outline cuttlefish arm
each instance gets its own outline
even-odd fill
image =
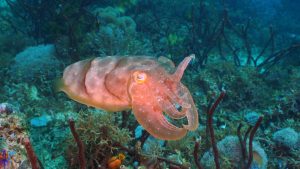
[[[179,104],[181,101],[181,105],[186,114],[187,119],[188,121],[188,125],[183,125],[185,129],[191,130],[193,131],[197,129],[198,125],[198,114],[197,109],[195,105],[192,97],[189,91],[186,86],[181,83],[180,81],[184,73],[184,72],[191,60],[195,58],[195,55],[193,54],[189,55],[191,56],[185,57],[185,58],[178,66],[174,74],[171,75],[174,80],[174,85],[172,85],[172,90],[174,91],[175,95],[178,100]]]
[[[166,140],[177,140],[185,136],[187,132],[187,129],[183,128],[179,128],[167,121],[163,114],[163,111],[157,101],[157,100],[147,85],[137,85],[130,86],[129,91],[131,94],[132,106],[132,110],[134,115],[136,119],[145,129],[148,132],[153,136],[159,139]],[[139,93],[143,90],[143,94]]]
[[[187,125],[183,125],[183,127],[189,130],[193,131],[197,129],[199,123],[198,120],[198,114],[197,109],[195,105],[192,97],[187,87],[182,84],[181,83],[178,87],[178,90],[180,90],[180,92],[184,93],[181,97],[184,101],[190,104],[190,108],[187,110],[186,115],[188,123]]]
[[[182,108],[182,111],[179,111],[176,106],[177,106],[179,105],[175,105],[168,100],[158,99],[158,100],[160,107],[164,107],[164,112],[172,118],[175,119],[181,119],[185,117],[187,112],[188,108]]]
[[[131,99],[131,106],[134,114],[138,122],[152,135],[157,138],[167,140],[178,140],[185,136],[188,130],[195,130],[198,126],[198,114],[191,95],[188,90],[180,81],[181,78],[186,67],[192,58],[193,57],[187,57],[178,67],[174,74],[171,75],[158,67],[157,68],[134,71],[132,78],[129,84],[128,92]],[[188,121],[188,124],[178,127],[170,123],[163,114],[164,111],[170,117],[174,119],[178,119],[186,117]],[[181,111],[177,110],[180,105]]]

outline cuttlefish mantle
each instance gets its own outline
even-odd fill
[[[168,140],[176,140],[180,139],[186,135],[187,131],[194,131],[198,126],[198,113],[191,95],[188,89],[180,81],[187,66],[193,57],[192,55],[185,58],[178,66],[175,71],[174,63],[167,59],[158,59],[150,57],[139,56],[121,57],[114,56],[100,57],[85,60],[77,62],[69,66],[65,69],[58,89],[66,93],[72,99],[86,105],[105,110],[109,112],[114,112],[131,109],[136,119],[143,127],[147,131],[153,136],[159,139]],[[171,119],[176,119],[187,118],[187,124],[183,124],[182,127],[178,127],[169,122],[164,115],[165,112]],[[177,107],[181,107],[180,111]]]

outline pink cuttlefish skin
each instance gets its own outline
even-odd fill
[[[170,71],[174,66],[170,60],[166,59],[158,59],[150,57],[140,56],[119,57],[115,56],[99,57],[85,60],[77,62],[67,67],[59,84],[58,89],[65,92],[71,98],[86,105],[112,112],[132,109],[134,115],[138,122],[154,137],[165,140],[178,140],[185,136],[188,130],[195,130],[198,126],[198,113],[191,95],[188,89],[180,81],[187,66],[194,56],[192,55],[187,57],[180,63],[175,71]],[[165,117],[163,112],[167,114],[170,118],[176,119],[187,118],[188,124],[182,125],[182,127],[178,127],[170,123]],[[176,108],[179,106],[181,107],[181,112]]]

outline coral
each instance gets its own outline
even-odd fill
[[[54,45],[49,44],[47,45],[41,45],[29,47],[27,48],[23,51],[16,55],[14,59],[14,64],[10,66],[9,72],[10,78],[16,80],[18,83],[19,81],[23,82],[25,81],[30,82],[36,78],[42,75],[46,76],[44,75],[55,77],[56,75],[56,71],[60,64],[58,60],[56,59],[55,54],[55,49]]]
[[[167,156],[167,159],[171,160],[180,164],[183,164],[185,166],[191,166],[190,162],[188,162],[185,158],[185,156],[181,153],[182,152],[178,150],[174,152],[177,154],[169,154],[171,155]]]
[[[118,27],[124,31],[125,32],[130,33],[134,33],[136,28],[136,25],[132,18],[131,18],[127,16],[121,16],[121,12],[118,8],[108,7],[106,8],[96,8],[92,10],[92,12],[102,24],[109,25],[113,27]],[[107,33],[109,33],[108,31]]]
[[[84,169],[86,168],[86,164],[85,151],[84,145],[83,143],[79,137],[78,133],[77,132],[75,127],[75,123],[73,119],[70,119],[69,122],[69,126],[72,134],[77,145],[78,149],[78,157],[80,168],[80,169]]]
[[[8,154],[8,159],[7,164],[9,168],[17,168],[22,165],[25,165],[24,161],[27,161],[27,158],[25,152],[24,146],[22,145],[23,141],[23,139],[27,137],[28,133],[26,131],[25,133],[26,126],[24,120],[24,115],[20,113],[14,113],[12,114],[0,114],[0,140],[1,138],[0,148],[1,152],[3,150],[7,152]]]
[[[155,138],[149,135],[145,141],[142,146],[142,153],[145,154],[155,157],[155,156],[159,156],[163,151],[164,148],[163,147],[164,141],[162,140],[155,139]],[[139,139],[143,137],[142,136],[143,132],[145,132],[144,128],[140,125],[135,129],[135,139]]]
[[[145,142],[142,149],[142,153],[146,155],[148,155],[152,157],[157,157],[161,155],[165,149],[163,146],[164,142],[164,141],[153,138],[155,137],[149,136],[147,140]]]
[[[81,111],[78,120],[76,124],[77,131],[80,135],[79,134],[80,138],[85,145],[85,149],[87,161],[87,168],[91,168],[94,166],[99,166],[105,167],[107,164],[107,160],[111,157],[113,152],[119,152],[117,147],[112,146],[117,143],[125,146],[132,140],[130,132],[126,129],[122,129],[118,127],[116,122],[114,120],[114,114],[96,110],[98,111],[93,112],[89,111]],[[66,143],[73,146],[69,147],[66,153],[70,168],[75,168],[78,164],[77,156],[73,152],[77,152],[77,146],[75,146],[73,138],[70,138]]]
[[[257,112],[253,111],[250,111],[246,113],[244,117],[245,121],[251,126],[255,126],[256,123],[260,116]]]
[[[45,168],[67,168],[66,165],[67,163],[64,156],[62,154],[62,144],[66,139],[69,133],[67,126],[68,118],[72,117],[77,120],[78,115],[75,111],[76,107],[73,102],[66,101],[62,101],[64,97],[49,97],[51,94],[51,86],[52,82],[47,79],[43,79],[42,84],[16,83],[8,83],[4,86],[3,90],[5,94],[4,100],[8,100],[17,110],[22,110],[16,112],[21,112],[20,114],[24,116],[23,118],[28,124],[28,133],[30,133],[30,138],[32,142],[32,145],[36,151],[38,157]],[[46,127],[32,127],[30,124],[30,120],[33,118],[43,116],[44,114],[52,119],[51,124],[49,121]],[[26,163],[22,164],[26,166]],[[57,101],[57,99],[61,101]]]
[[[185,137],[179,140],[175,141],[171,141],[167,142],[166,148],[172,150],[180,150],[181,152],[182,153],[186,155],[191,154],[193,150],[193,147],[192,146],[194,142],[194,138],[197,137],[198,132],[197,134],[192,133],[188,133]]]
[[[26,102],[26,105],[35,105],[38,103],[44,103],[45,96],[40,95],[40,90],[49,90],[46,88],[42,88],[36,89],[38,88],[34,85],[30,85],[27,83],[12,83],[10,82],[6,84],[3,89],[6,97],[8,97],[4,99],[9,101],[8,102],[13,104],[16,108],[16,109],[20,109],[17,107],[23,107],[20,105],[24,105]],[[29,113],[33,108],[34,107],[28,107],[26,106],[27,109],[25,110]]]
[[[286,148],[291,149],[297,148],[297,144],[300,138],[299,135],[294,129],[290,128],[285,128],[278,131],[273,134],[273,139],[274,141],[279,147],[282,146]]]
[[[56,126],[52,125],[48,125],[48,127],[46,127],[40,128],[42,127],[36,128],[30,127],[29,134],[30,132],[32,145],[33,146],[40,161],[43,164],[44,168],[67,168],[67,163],[65,158],[63,155],[63,146],[62,146],[65,141],[70,133],[70,132],[67,127],[63,127],[63,125]]]
[[[138,38],[138,34],[136,31],[136,23],[131,17],[127,16],[123,16],[119,8],[111,8],[113,7],[102,8],[96,7],[98,8],[91,9],[91,11],[98,20],[100,25],[98,30],[88,33],[84,41],[86,42],[84,48],[89,49],[91,53],[97,56],[114,55],[139,55],[141,54],[146,55],[151,53],[150,48],[147,44],[148,42]]]
[[[242,153],[241,146],[239,140],[237,136],[227,136],[222,140],[217,143],[217,145],[220,155],[220,161],[222,168],[232,168],[237,167],[241,164],[242,160]],[[254,169],[256,167],[255,166],[260,169],[266,169],[267,167],[267,156],[265,152],[257,142],[253,142],[253,161],[250,168]],[[209,150],[209,151],[205,153],[201,159],[201,162],[205,168],[214,168],[214,157],[211,150]]]
[[[24,138],[24,146],[26,150],[28,157],[32,167],[32,169],[39,169],[41,168],[39,164],[38,165],[38,160],[35,154],[31,144],[29,138]]]

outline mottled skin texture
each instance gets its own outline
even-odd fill
[[[180,64],[174,73],[171,73],[169,68],[172,68],[172,62],[165,59],[159,60],[149,57],[123,57],[109,56],[106,57],[90,59],[77,62],[69,66],[65,69],[59,90],[66,92],[69,97],[81,103],[111,112],[115,112],[119,111],[132,109],[137,121],[152,135],[157,138],[167,140],[176,140],[185,136],[188,130],[195,130],[198,126],[198,114],[189,90],[183,85],[180,81],[185,69],[193,56],[186,57]],[[164,111],[169,117],[174,119],[187,118],[188,124],[181,127],[177,127],[172,124],[163,116]],[[176,110],[178,106],[181,106],[181,111]]]

